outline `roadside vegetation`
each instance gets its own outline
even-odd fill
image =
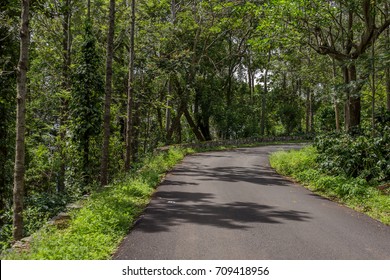
[[[86,199],[82,208],[71,212],[72,218],[67,226],[58,227],[50,225],[46,225],[40,230],[33,234],[31,242],[24,252],[15,250],[9,252],[3,255],[2,259],[43,259],[48,260],[55,259],[59,260],[103,259],[109,259],[114,251],[148,203],[156,187],[166,173],[188,153],[193,150],[187,149],[174,148],[144,160],[139,169],[131,175],[125,176]]]
[[[347,134],[329,135],[317,138],[314,145],[306,147],[300,150],[280,151],[271,155],[270,160],[271,165],[278,173],[290,177],[303,184],[311,190],[321,195],[346,205],[358,211],[366,214],[388,225],[390,224],[390,148],[389,129],[385,128],[382,135],[374,137],[361,135],[353,137]]]

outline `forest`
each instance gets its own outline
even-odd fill
[[[0,240],[2,249],[8,248],[12,242],[34,232],[69,203],[99,190],[123,174],[140,168],[142,159],[151,155],[156,148],[174,144],[270,136],[300,135],[315,139],[320,169],[330,174],[340,174],[388,188],[390,179],[390,29],[389,2],[385,0],[253,0],[209,0],[82,0],[0,0]]]

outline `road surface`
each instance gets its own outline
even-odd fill
[[[277,150],[296,148],[297,144],[238,149],[230,151],[202,153],[186,157],[166,178],[158,188],[149,206],[114,255],[113,259],[277,259],[390,259],[390,228],[364,215],[316,195],[297,184],[293,183],[278,175],[269,166],[268,157],[269,153]]]

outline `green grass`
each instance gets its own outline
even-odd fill
[[[109,259],[123,238],[128,232],[131,226],[142,212],[148,203],[156,187],[163,178],[165,173],[172,168],[188,153],[193,152],[189,149],[179,149],[175,148],[143,161],[143,167],[136,172],[132,176],[128,176],[96,193],[86,200],[82,208],[71,213],[72,219],[68,227],[64,229],[58,229],[53,226],[46,226],[33,235],[30,250],[24,253],[13,251],[3,255],[1,259],[14,259],[55,260]]]
[[[300,150],[284,151],[280,151],[275,153],[270,156],[270,164],[280,174],[290,177],[306,186],[309,189],[321,195],[341,203],[360,212],[365,213],[373,218],[378,220],[385,224],[390,225],[390,196],[382,193],[376,188],[377,186],[369,183],[365,180],[361,178],[348,178],[344,176],[333,176],[321,173],[317,168],[316,163],[317,153],[315,147],[309,146]]]

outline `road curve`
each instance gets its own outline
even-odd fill
[[[204,153],[188,156],[169,174],[158,188],[145,212],[113,256],[114,259],[390,259],[390,228],[364,215],[316,195],[297,184],[291,182],[278,175],[269,167],[268,156],[270,152],[283,149],[298,148],[297,144],[238,149],[229,151]]]

